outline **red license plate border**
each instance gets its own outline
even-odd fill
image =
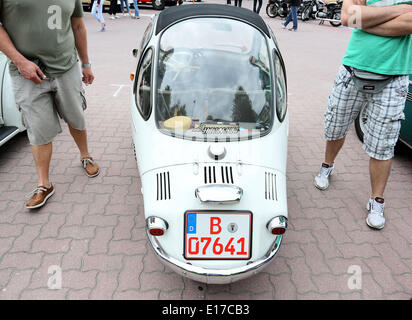
[[[183,256],[185,260],[250,260],[252,256],[252,250],[253,222],[253,213],[248,210],[187,210],[184,214],[184,218],[183,247],[184,251],[183,252]],[[215,213],[220,214],[248,214],[250,220],[249,229],[250,227],[249,234],[249,256],[242,258],[224,258],[226,257],[218,258],[203,257],[195,258],[191,257],[187,258],[186,255],[186,247],[187,225],[187,217],[189,213],[202,214],[202,213],[207,214]]]

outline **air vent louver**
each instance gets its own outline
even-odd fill
[[[226,184],[234,184],[233,168],[230,166],[220,166],[220,168],[216,166],[205,166],[204,169],[204,183],[207,184],[219,183]]]
[[[276,174],[265,172],[265,199],[268,200],[276,200],[277,202],[277,193],[276,178]]]
[[[157,184],[157,200],[166,200],[171,199],[170,182],[170,177],[169,172],[162,172],[164,173],[160,173],[156,174]]]

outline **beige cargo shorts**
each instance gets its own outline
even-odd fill
[[[29,140],[31,145],[43,145],[52,141],[58,134],[62,132],[59,117],[61,118],[74,129],[85,130],[86,125],[85,122],[84,111],[87,107],[79,65],[75,64],[72,68],[63,74],[57,77],[51,77],[44,80],[40,84],[36,84],[30,80],[26,79],[20,75],[11,75],[14,94],[17,107],[21,113],[23,125],[26,127]]]

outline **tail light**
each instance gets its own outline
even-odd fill
[[[281,227],[277,227],[272,229],[272,234],[277,235],[281,235],[285,233],[286,229],[287,228]]]
[[[153,229],[149,229],[149,233],[153,236],[162,236],[164,233],[164,229],[160,228],[151,228]]]
[[[272,219],[268,222],[267,227],[268,231],[275,235],[280,235],[284,234],[287,228],[287,218],[283,216],[279,216]]]
[[[153,217],[153,216],[146,219],[146,224],[149,234],[153,236],[160,236],[164,235],[164,234],[168,228],[168,224],[164,219],[157,217]]]

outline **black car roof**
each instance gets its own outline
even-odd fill
[[[248,22],[262,31],[270,38],[270,33],[266,24],[261,17],[261,16],[248,9],[234,6],[215,4],[189,4],[191,5],[176,6],[165,9],[159,14],[155,31],[156,35],[164,29],[178,21],[193,17],[200,16],[225,17],[239,19]]]

